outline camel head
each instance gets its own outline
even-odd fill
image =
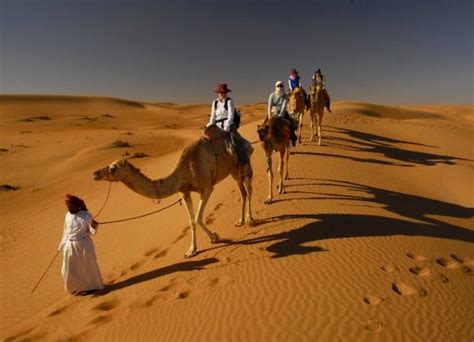
[[[134,168],[124,157],[123,159],[112,162],[111,164],[105,167],[94,172],[94,181],[100,181],[102,180],[107,181],[121,181],[127,177],[131,172]]]
[[[257,131],[259,138],[260,141],[265,141],[267,138],[269,134],[269,126],[266,124],[262,124],[264,125],[257,125]]]

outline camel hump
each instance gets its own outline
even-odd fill
[[[216,125],[209,125],[211,126],[207,126],[204,130],[204,136],[210,139],[214,139],[222,137],[222,130]]]
[[[272,118],[268,120],[267,124],[269,128],[270,134],[270,138],[273,139],[278,142],[282,142],[289,139],[290,126],[290,122],[284,118],[278,117],[272,117]]]

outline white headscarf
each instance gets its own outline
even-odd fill
[[[275,92],[276,100],[278,100],[284,93],[284,86],[282,81],[277,81],[275,84]],[[281,87],[278,87],[278,85],[281,85]]]

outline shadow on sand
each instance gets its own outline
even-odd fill
[[[96,291],[93,296],[100,296],[105,295],[111,292],[125,288],[131,286],[154,279],[163,276],[177,272],[191,271],[204,269],[205,266],[215,263],[219,262],[219,259],[215,258],[210,258],[206,259],[193,261],[187,261],[171,265],[148,272],[147,272],[107,286],[104,290]]]
[[[354,193],[354,195],[338,195],[322,194],[325,196],[305,198],[301,200],[346,200],[348,205],[381,207],[390,212],[401,216],[407,220],[371,215],[343,214],[291,214],[281,215],[264,220],[265,223],[294,219],[310,219],[314,221],[292,230],[264,236],[232,242],[230,244],[249,245],[276,241],[265,249],[272,253],[272,258],[278,258],[293,255],[300,255],[315,252],[328,251],[318,246],[304,246],[308,243],[328,239],[362,237],[375,237],[401,235],[408,236],[424,236],[463,241],[474,243],[474,231],[444,222],[432,216],[439,216],[463,219],[472,219],[474,215],[474,208],[468,208],[455,204],[373,187],[344,181],[320,180],[319,185],[323,185],[342,188],[348,192]],[[286,200],[300,200],[292,197]]]
[[[389,160],[376,159],[374,158],[360,158],[353,156],[316,152],[299,151],[289,152],[293,155],[310,155],[332,157],[352,160],[358,162],[409,167],[417,165],[433,166],[439,164],[455,165],[459,161],[472,161],[472,160],[460,158],[452,156],[417,151],[397,146],[395,145],[405,145],[418,146],[428,148],[436,148],[435,146],[425,145],[381,136],[343,128],[333,127],[329,127],[327,131],[343,134],[346,137],[325,136],[326,145],[349,151],[358,152],[371,153],[379,157],[383,157]]]

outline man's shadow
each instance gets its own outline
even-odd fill
[[[93,296],[100,296],[105,295],[111,292],[118,290],[160,277],[177,272],[184,272],[204,269],[206,265],[207,266],[219,262],[219,259],[215,258],[207,258],[207,259],[192,261],[187,261],[167,266],[148,272],[138,275],[132,277],[122,281],[108,285],[102,290],[96,292]]]

